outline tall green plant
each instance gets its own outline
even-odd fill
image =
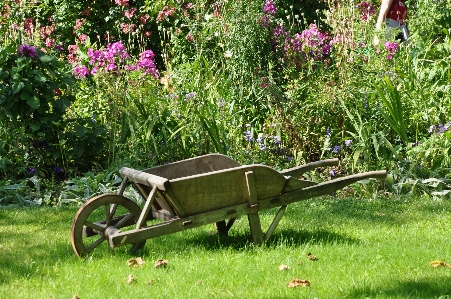
[[[390,126],[399,136],[404,143],[406,143],[409,141],[406,127],[404,120],[405,116],[405,112],[403,108],[402,101],[400,93],[396,88],[390,81],[389,77],[384,77],[384,85],[379,85],[375,84],[374,86],[378,94],[382,101],[384,107],[387,109],[388,113],[382,109],[380,112],[381,114]]]

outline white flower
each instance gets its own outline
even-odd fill
[[[233,54],[230,50],[228,50],[224,52],[224,57],[229,58],[231,58]]]
[[[212,17],[212,15],[210,14],[205,14],[204,18],[205,18],[206,21],[209,21]]]

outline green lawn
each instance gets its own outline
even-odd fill
[[[74,255],[70,243],[70,229],[77,207],[52,208],[0,208],[0,298],[71,298],[76,295],[81,299],[94,298],[451,298],[451,268],[444,266],[433,268],[430,261],[438,260],[451,263],[451,200],[438,201],[409,197],[395,200],[384,198],[372,200],[338,199],[328,197],[291,204],[270,241],[259,247],[252,245],[246,217],[238,218],[227,239],[219,239],[211,225],[150,240],[141,254],[146,263],[141,268],[131,268],[125,263],[132,257],[119,248],[113,252],[100,248],[86,259],[79,259]],[[287,284],[295,278],[304,279],[310,281],[310,287],[287,288]],[[269,210],[261,213],[263,227],[270,224],[275,211]],[[160,259],[168,259],[169,267],[156,269],[153,264]],[[319,258],[316,262],[307,258],[308,252]],[[290,266],[289,270],[279,271],[281,264]],[[132,284],[126,283],[131,273],[135,278]]]

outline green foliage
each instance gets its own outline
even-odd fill
[[[37,4],[24,0],[1,3],[0,26],[3,58],[11,68],[35,71],[15,79],[4,71],[0,77],[8,81],[0,94],[10,104],[2,106],[3,120],[0,132],[0,177],[25,178],[35,168],[39,177],[59,177],[54,171],[56,166],[74,174],[92,169],[114,167],[122,163],[139,169],[213,152],[225,153],[243,163],[263,163],[279,169],[328,157],[339,157],[343,163],[334,171],[338,174],[385,168],[397,172],[390,186],[404,185],[401,180],[443,179],[449,163],[448,125],[451,106],[450,86],[451,76],[449,17],[450,1],[406,1],[409,9],[408,24],[412,36],[407,44],[391,40],[374,48],[373,41],[379,1],[354,2],[346,1],[195,1],[191,2],[169,1],[47,1]],[[132,57],[115,57],[110,70],[93,60],[93,51],[105,51],[114,43],[120,43]],[[130,65],[141,59],[138,55],[150,47],[153,51],[155,66],[152,79]],[[17,58],[15,40],[19,37],[47,52],[39,52],[42,59]],[[51,135],[50,148],[33,148],[33,140],[46,141],[42,136]],[[68,85],[59,97],[49,92],[56,83]],[[71,78],[65,60],[70,61],[76,76],[75,85],[70,86]],[[431,124],[442,130],[439,135],[427,133]],[[38,68],[36,65],[61,65],[56,69]],[[23,115],[32,115],[29,122],[22,122]],[[53,49],[60,44],[64,45],[62,53]],[[402,187],[396,192],[402,194],[411,189]],[[428,186],[416,189],[428,194]],[[67,96],[68,102],[57,100]],[[18,139],[7,133],[12,130]],[[99,66],[103,69],[92,75]]]

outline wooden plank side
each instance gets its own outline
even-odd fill
[[[144,172],[166,178],[170,180],[183,177],[201,174],[225,169],[237,167],[241,166],[238,162],[224,155],[218,154],[210,154],[168,164],[148,169],[143,170]]]
[[[171,190],[175,197],[183,208],[187,216],[248,202],[249,196],[245,173],[251,171],[254,173],[256,195],[258,200],[274,196],[281,193],[287,179],[271,168],[263,165],[249,165],[194,176],[177,179],[171,181],[172,186]]]

